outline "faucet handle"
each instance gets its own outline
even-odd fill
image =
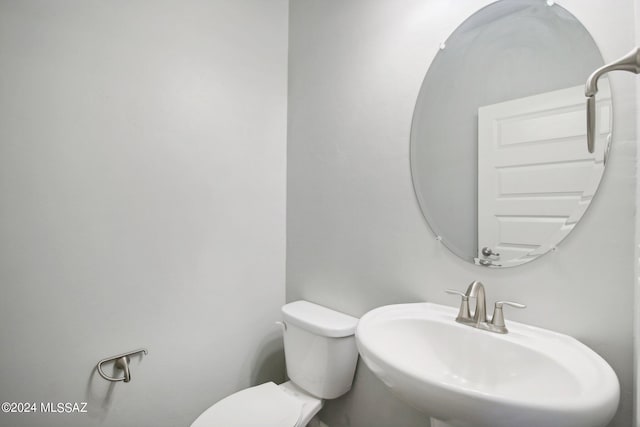
[[[508,331],[505,325],[504,318],[503,309],[503,305],[507,305],[513,307],[523,309],[521,308],[526,308],[526,305],[520,303],[508,301],[497,301],[495,304],[495,309],[491,321],[491,325],[495,326],[495,331],[501,333],[507,333]]]
[[[523,309],[521,308],[526,308],[526,305],[520,303],[508,301],[497,301],[495,304],[496,308],[500,308],[500,310],[503,306],[504,305],[512,306],[513,307]]]
[[[456,321],[464,320],[467,321],[471,319],[469,307],[469,297],[466,293],[456,290],[448,289],[444,291],[449,294],[452,294],[460,296],[462,298],[460,308],[457,316]]]
[[[468,299],[468,297],[464,292],[452,289],[448,289],[444,291],[449,294],[459,295],[460,296],[464,299]]]

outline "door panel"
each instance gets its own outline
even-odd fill
[[[598,98],[598,134],[595,153],[589,153],[586,147],[586,121],[584,87],[579,86],[481,107],[478,112],[478,257],[476,262],[486,265],[517,265],[527,261],[533,255],[538,255],[551,249],[568,234],[583,214],[591,201],[603,172],[606,149],[611,128],[611,100],[608,82],[603,79]],[[501,255],[488,257],[481,255],[486,246]]]

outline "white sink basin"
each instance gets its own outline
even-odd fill
[[[426,414],[452,426],[471,427],[605,427],[615,413],[619,400],[619,382],[611,367],[596,353],[570,336],[514,322],[507,321],[509,333],[504,335],[477,329],[455,322],[457,309],[429,303],[387,305],[370,311],[361,318],[356,334],[358,349],[366,365],[400,398]]]

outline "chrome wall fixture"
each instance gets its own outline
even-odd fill
[[[486,311],[486,302],[484,285],[478,281],[473,281],[468,287],[466,292],[448,289],[446,293],[457,295],[462,298],[459,312],[455,320],[459,323],[476,328],[502,334],[509,333],[504,321],[503,306],[506,305],[517,308],[526,308],[526,305],[515,302],[507,301],[496,301],[493,315],[489,321]],[[473,314],[470,313],[469,298],[476,298],[476,305]]]
[[[130,382],[131,378],[130,369],[129,362],[130,364],[130,356],[137,354],[142,353],[146,355],[148,353],[146,349],[137,349],[139,350],[132,351],[107,358],[100,360],[97,365],[97,370],[100,375],[106,380],[113,382],[117,382],[122,381],[126,383]],[[111,377],[105,374],[103,370],[102,365],[110,362],[114,362],[115,368],[123,371],[123,377],[117,378]]]
[[[611,71],[623,71],[632,72],[636,74],[640,74],[640,47],[636,47],[625,56],[611,63],[605,65],[595,71],[588,77],[585,88],[585,95],[587,98],[587,147],[589,152],[593,153],[595,149],[596,115],[596,100],[595,96],[598,90],[597,84],[600,77]]]

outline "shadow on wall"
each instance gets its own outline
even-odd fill
[[[97,366],[94,366],[90,373],[85,390],[85,399],[91,409],[87,414],[92,418],[104,421],[111,407],[113,399],[115,387],[118,382],[107,381],[98,374]],[[104,374],[117,378],[122,377],[122,371],[116,368],[113,362],[110,368],[112,371]],[[138,354],[131,356],[132,365],[137,365],[143,358],[142,354]]]
[[[91,418],[95,418],[103,421],[108,413],[112,403],[113,393],[116,383],[114,382],[106,382],[98,373],[97,368],[95,365],[89,376],[85,391],[85,400],[92,409],[88,414]],[[115,367],[112,375],[115,375]]]
[[[283,340],[281,331],[278,329],[270,333],[262,339],[255,354],[249,359],[250,369],[250,385],[253,386],[265,383],[271,381],[277,384],[280,384],[286,381],[285,370],[285,362]]]
[[[378,427],[403,426],[430,427],[430,422],[427,416],[394,397],[389,390],[368,368],[360,359],[357,367],[352,390],[345,395],[337,399],[327,401],[319,416],[323,422],[332,427]]]

